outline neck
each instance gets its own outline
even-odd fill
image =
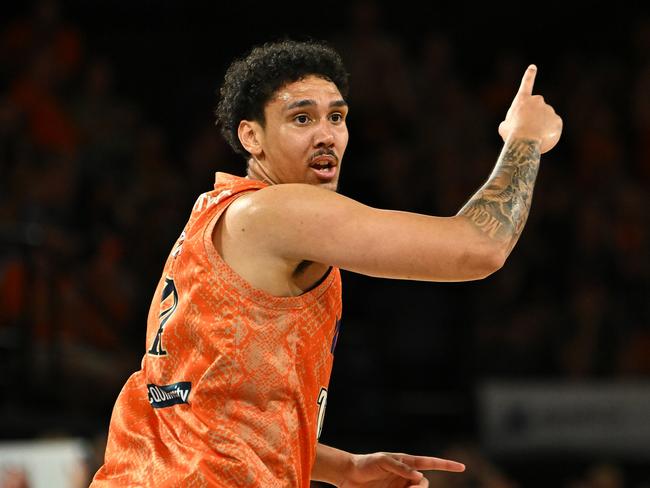
[[[247,171],[247,177],[250,179],[254,179],[265,182],[269,184],[274,184],[276,183],[270,175],[270,174],[259,161],[254,158],[250,158],[248,162]]]

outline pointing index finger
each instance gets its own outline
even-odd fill
[[[401,461],[406,464],[418,470],[435,470],[442,471],[461,472],[465,470],[465,465],[461,463],[445,459],[425,456],[417,456],[404,454],[400,454]]]
[[[523,77],[517,94],[518,96],[525,95],[531,96],[536,75],[537,71],[537,67],[532,63],[525,72]]]

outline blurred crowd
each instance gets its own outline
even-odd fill
[[[22,15],[3,20],[0,36],[0,363],[0,438],[75,434],[101,440],[117,393],[142,356],[147,309],[166,254],[182,228],[197,195],[210,189],[215,170],[243,174],[244,168],[209,123],[178,142],[170,129],[117,86],[130,74],[117,71],[109,53],[99,53],[87,39],[88,33],[53,0],[44,0]],[[543,158],[529,223],[505,268],[481,283],[433,285],[387,282],[346,276],[346,322],[333,379],[342,393],[358,392],[353,406],[390,414],[390,400],[381,407],[371,406],[377,397],[396,398],[418,388],[467,395],[485,378],[650,378],[650,16],[633,19],[617,50],[589,51],[568,48],[541,65],[536,87],[564,119],[565,129],[560,145]],[[442,31],[421,31],[404,40],[383,27],[381,3],[362,1],[351,4],[344,26],[329,40],[340,50],[351,74],[350,144],[342,176],[342,192],[373,206],[452,216],[488,176],[501,148],[497,131],[529,59],[513,48],[492,53],[477,75],[452,37]],[[482,467],[463,477],[431,476],[432,486],[506,488],[528,485],[525,476],[505,475],[475,447],[450,447],[448,455]],[[618,488],[627,486],[621,466],[604,463],[582,468],[562,486],[569,488]],[[354,383],[339,372],[356,371]],[[427,380],[412,371],[428,369]],[[472,412],[462,404],[457,411]]]

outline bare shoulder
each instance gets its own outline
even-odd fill
[[[324,207],[330,202],[337,197],[333,192],[305,184],[281,184],[269,186],[259,190],[246,193],[239,197],[229,206],[220,219],[214,233],[215,245],[217,240],[263,249],[268,246],[270,241],[277,241],[279,236],[287,235],[289,230],[300,225],[313,208]]]
[[[255,204],[267,208],[283,208],[295,203],[297,199],[305,202],[327,200],[348,199],[333,191],[324,189],[313,185],[297,183],[288,183],[284,184],[271,185],[260,190],[243,195],[250,204]]]
[[[331,245],[347,239],[341,235],[356,233],[371,221],[371,208],[333,191],[306,184],[281,184],[271,186],[243,195],[233,202],[221,221],[217,233],[221,234],[221,239],[247,247],[249,252],[255,252],[279,257],[292,263],[307,260],[332,264],[328,261],[319,261],[323,256],[310,253],[309,250],[322,249],[331,241]]]
[[[263,232],[270,227],[299,224],[304,218],[309,217],[313,219],[328,213],[343,211],[351,206],[363,206],[357,202],[333,191],[306,184],[280,184],[269,186],[260,190],[245,194],[232,203],[226,214],[229,223],[250,226],[252,231]]]
[[[308,273],[300,279],[308,279],[308,283],[296,282],[295,270],[302,261],[321,262],[313,259],[305,249],[315,249],[322,246],[328,232],[328,226],[323,225],[324,219],[318,215],[319,210],[329,213],[341,199],[349,200],[331,191],[303,184],[285,184],[271,186],[242,195],[232,202],[215,226],[212,237],[215,248],[226,262],[241,276],[255,287],[277,296],[287,296],[299,294],[313,284]]]

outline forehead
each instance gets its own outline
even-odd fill
[[[274,105],[281,109],[286,107],[293,102],[301,100],[312,100],[319,104],[323,103],[327,105],[332,101],[339,100],[343,98],[335,84],[325,79],[311,75],[304,78],[285,85],[278,90],[273,98],[270,100],[269,105]]]

